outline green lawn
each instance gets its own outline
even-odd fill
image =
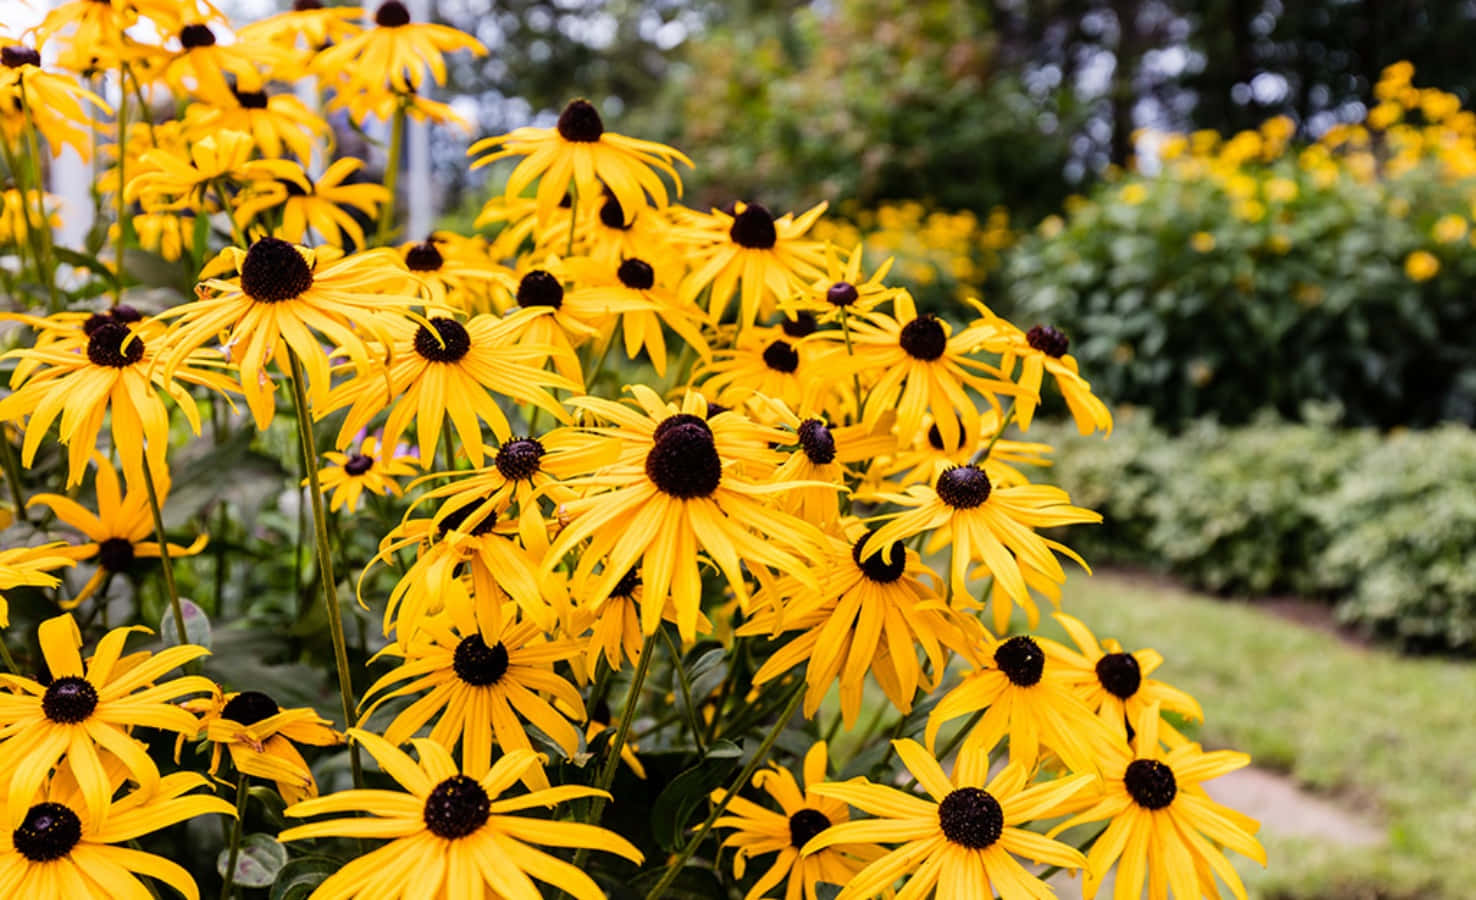
[[[1119,637],[1130,650],[1151,645],[1167,660],[1157,676],[1199,698],[1208,716],[1199,738],[1208,745],[1246,750],[1259,766],[1289,773],[1304,786],[1372,814],[1387,826],[1388,840],[1379,847],[1348,850],[1275,835],[1273,822],[1262,833],[1270,858],[1269,870],[1243,869],[1259,896],[1271,898],[1470,898],[1476,890],[1476,663],[1443,659],[1418,659],[1350,645],[1331,634],[1290,622],[1241,603],[1223,601],[1124,576],[1072,577],[1062,607],[1086,622],[1101,637]]]

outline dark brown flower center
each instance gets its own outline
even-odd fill
[[[1045,654],[1036,641],[1027,636],[1021,635],[1007,639],[998,646],[993,657],[996,666],[1016,686],[1029,687],[1039,683],[1043,675],[1045,660]]]
[[[986,501],[992,490],[989,478],[982,469],[975,465],[953,466],[940,474],[935,482],[935,490],[939,498],[946,504],[955,509],[969,509],[978,507]]]
[[[557,309],[561,307],[564,295],[564,289],[558,279],[545,270],[533,270],[526,274],[520,281],[516,296],[518,305],[525,308],[545,306]]]
[[[255,301],[271,303],[297,298],[313,286],[313,273],[304,257],[291,243],[275,237],[261,237],[249,248],[241,264],[240,279],[242,290]]]
[[[212,30],[205,24],[191,24],[183,27],[179,35],[182,46],[187,50],[215,45],[216,39]]]
[[[9,68],[20,68],[27,65],[40,67],[41,62],[39,53],[36,49],[19,45],[14,45],[0,48],[0,63]]]
[[[831,285],[826,294],[826,300],[832,305],[838,307],[847,307],[855,303],[859,298],[859,293],[856,287],[851,283],[842,281]]]
[[[834,461],[837,451],[833,434],[823,421],[816,419],[807,419],[801,423],[797,430],[797,436],[799,444],[811,462],[817,465],[825,465]]]
[[[762,357],[766,365],[772,370],[786,374],[791,374],[797,370],[800,360],[797,351],[787,342],[783,340],[775,340],[763,350]]]
[[[372,457],[362,454],[356,454],[346,460],[343,468],[346,473],[353,476],[361,476],[367,473],[372,469],[374,462]]]
[[[92,715],[98,704],[99,698],[95,687],[82,677],[65,676],[53,680],[42,697],[42,709],[47,718],[54,722],[65,724],[74,724],[85,720]]]
[[[298,12],[315,10],[323,8],[323,3],[319,0],[294,0],[292,7],[293,10]]]
[[[135,560],[135,551],[133,543],[125,538],[117,537],[112,537],[99,542],[98,560],[100,565],[109,572],[120,573],[128,571],[131,567]]]
[[[498,450],[494,462],[499,473],[509,481],[527,480],[539,471],[542,457],[546,451],[538,440],[531,438],[515,438],[504,443]]]
[[[445,317],[434,317],[429,320],[434,329],[434,333],[424,325],[419,326],[415,335],[413,345],[417,353],[429,362],[453,363],[466,356],[471,346],[470,337],[464,326],[453,319]]]
[[[778,241],[773,215],[761,204],[754,203],[748,205],[736,215],[730,229],[730,236],[733,241],[743,247],[751,249],[772,249]]]
[[[890,584],[900,579],[905,569],[906,559],[905,547],[902,542],[898,541],[867,558],[863,559],[862,550],[872,532],[868,531],[853,544],[852,553],[853,560],[867,578],[875,583]]]
[[[654,286],[654,271],[651,265],[640,259],[633,258],[624,260],[620,265],[617,271],[617,276],[623,285],[634,290],[647,290]]]
[[[142,320],[142,314],[130,306],[124,304],[120,304],[107,310],[92,314],[84,323],[82,327],[84,334],[90,336],[98,329],[107,324],[125,324],[137,322]]]
[[[473,634],[462,639],[453,653],[453,671],[463,682],[475,686],[489,686],[497,683],[507,672],[509,665],[509,654],[503,643],[499,641],[489,648],[479,634]]]
[[[452,531],[461,531],[464,524],[469,517],[484,506],[481,501],[472,501],[443,516],[438,527],[438,534],[442,537]],[[476,536],[480,536],[492,532],[496,523],[496,516],[489,514],[482,519],[466,533]]]
[[[1124,775],[1125,786],[1132,799],[1142,807],[1151,810],[1163,809],[1171,804],[1177,793],[1177,785],[1175,776],[1171,768],[1162,762],[1148,759],[1137,759],[1129,764]]]
[[[1105,690],[1122,700],[1131,697],[1140,689],[1142,677],[1141,668],[1135,657],[1127,653],[1110,653],[1101,657],[1096,664],[1095,669],[1099,681]]]
[[[621,578],[611,590],[611,596],[627,598],[632,597],[636,588],[642,584],[638,569],[632,567]]]
[[[786,336],[796,339],[800,339],[814,333],[818,327],[818,323],[813,313],[806,311],[800,311],[792,318],[786,317],[780,324],[781,329]]]
[[[132,333],[126,325],[108,321],[96,328],[89,337],[87,349],[88,358],[94,365],[121,369],[138,362],[143,356],[145,349],[144,341]]]
[[[488,821],[490,814],[490,799],[484,788],[475,780],[465,775],[458,774],[442,781],[427,795],[423,812],[423,819],[428,830],[439,837],[449,840],[464,838],[476,832]]]
[[[899,338],[900,347],[913,358],[924,361],[933,361],[942,357],[947,348],[948,337],[943,325],[934,315],[924,313],[902,327]]]
[[[411,246],[406,253],[406,265],[410,270],[423,272],[430,271],[437,271],[442,267],[444,260],[443,256],[432,240],[428,240]]]
[[[585,99],[577,99],[570,102],[562,112],[557,123],[557,130],[561,137],[567,141],[581,143],[592,143],[600,140],[604,131],[602,119],[594,106]]]
[[[377,8],[374,19],[377,26],[384,27],[398,27],[410,24],[411,18],[408,9],[398,0],[388,0]]]
[[[232,92],[240,106],[249,109],[265,109],[268,105],[268,95],[262,91],[241,91],[233,88]]]
[[[65,805],[52,802],[44,802],[30,807],[20,826],[13,831],[13,847],[27,860],[34,863],[45,863],[65,858],[81,840],[82,834],[81,821],[77,814]]]
[[[683,413],[680,421],[670,425],[678,416],[670,417],[659,425],[654,434],[654,443],[646,457],[645,472],[658,489],[677,499],[693,499],[711,495],[722,482],[722,462],[716,448],[712,432],[704,420]]]
[[[605,199],[599,213],[600,222],[606,227],[621,230],[628,230],[632,224],[626,221],[623,208],[617,199],[612,195]]]
[[[952,791],[938,805],[939,824],[944,835],[951,843],[971,849],[981,850],[990,847],[1001,837],[1004,825],[1002,809],[996,798],[981,788],[967,787]]]
[[[221,717],[248,727],[280,713],[280,708],[276,702],[266,694],[258,691],[242,691],[225,704],[221,713]]]
[[[802,848],[812,839],[828,828],[832,824],[825,814],[815,809],[803,808],[789,817],[789,829],[792,846],[797,849]]]
[[[1069,339],[1064,333],[1051,326],[1035,325],[1026,334],[1028,344],[1033,348],[1042,352],[1051,357],[1058,358],[1064,355],[1069,347]]]

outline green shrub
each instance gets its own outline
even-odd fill
[[[1127,410],[1110,440],[1079,436],[1070,425],[1040,424],[1030,434],[1057,445],[1056,463],[1044,476],[1067,489],[1075,502],[1101,510],[1105,520],[1100,530],[1074,529],[1070,540],[1092,561],[1144,565],[1175,574],[1194,585],[1222,593],[1253,596],[1286,591],[1332,599],[1340,620],[1395,638],[1409,648],[1476,649],[1476,432],[1458,426],[1382,438],[1371,429],[1339,429],[1319,421],[1296,425],[1262,418],[1250,427],[1229,427],[1206,421],[1194,422],[1175,436],[1153,426],[1148,415]]]

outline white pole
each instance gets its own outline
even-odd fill
[[[408,209],[408,227],[405,237],[409,240],[423,240],[428,237],[432,228],[435,213],[431,179],[429,124],[411,119],[407,124],[408,164],[405,195]],[[413,22],[429,22],[432,14],[432,0],[409,0],[408,7]]]
[[[82,247],[93,224],[93,205],[89,187],[92,180],[92,170],[70,146],[64,146],[60,155],[53,160],[50,169],[50,192],[58,197],[61,203],[61,224],[54,237],[58,245],[71,248]]]

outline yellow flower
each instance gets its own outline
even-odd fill
[[[244,691],[223,695],[217,694],[205,700],[187,702],[182,706],[200,715],[202,735],[212,748],[209,771],[212,776],[218,772],[224,747],[239,774],[272,780],[284,801],[289,805],[318,795],[318,789],[310,768],[294,745],[331,746],[343,743],[343,737],[311,708],[281,709],[271,697],[259,691]],[[186,736],[181,733],[176,745],[176,755]]]
[[[893,741],[898,756],[931,799],[862,779],[811,786],[814,795],[837,799],[878,817],[834,824],[809,841],[801,852],[811,854],[844,842],[875,842],[901,844],[848,880],[836,900],[865,900],[880,895],[899,878],[908,878],[901,897],[929,897],[936,885],[938,897],[983,898],[998,896],[1003,900],[1034,900],[1052,896],[1050,889],[1023,867],[1016,857],[1069,869],[1081,869],[1086,862],[1077,850],[1020,826],[1029,822],[1055,817],[1068,809],[1070,801],[1094,780],[1087,774],[1026,786],[1029,773],[1017,763],[1008,764],[991,779],[987,752],[960,751],[951,779],[934,758],[912,740]]]
[[[1123,187],[1118,194],[1118,200],[1125,205],[1132,206],[1141,205],[1147,198],[1148,193],[1146,186],[1139,182],[1135,182]]]
[[[110,421],[112,444],[129,479],[140,476],[145,456],[158,472],[166,468],[164,461],[169,439],[168,412],[160,393],[166,394],[178,405],[195,435],[200,433],[198,405],[183,384],[199,385],[222,393],[239,389],[234,381],[215,370],[223,365],[211,352],[171,348],[165,328],[152,321],[140,321],[140,314],[126,306],[121,306],[62,328],[65,338],[7,354],[32,365],[16,369],[10,385],[15,392],[0,400],[0,422],[26,418],[22,462],[29,466],[53,422],[59,420],[59,440],[68,446],[68,487],[81,482],[107,415]],[[168,370],[161,363],[170,352],[174,354]]]
[[[0,628],[9,627],[8,605],[3,592],[19,587],[55,588],[62,583],[57,576],[50,574],[50,570],[76,565],[76,559],[67,554],[67,546],[62,542],[53,542],[31,547],[14,547],[0,550]]]
[[[348,732],[406,792],[351,790],[293,805],[286,814],[297,817],[346,812],[354,817],[297,826],[280,833],[282,842],[329,836],[388,838],[390,843],[355,859],[330,876],[311,895],[318,900],[375,896],[399,890],[412,881],[426,888],[427,896],[447,900],[471,894],[505,897],[539,896],[529,876],[564,890],[578,900],[603,900],[605,894],[585,873],[530,844],[609,851],[640,864],[644,856],[625,839],[603,828],[571,822],[511,815],[519,811],[584,797],[609,796],[603,791],[570,784],[503,799],[497,798],[541,763],[538,755],[528,750],[514,750],[502,756],[488,772],[474,777],[458,769],[443,746],[431,740],[414,741],[419,763],[378,736],[358,729]]]
[[[77,781],[65,769],[52,778],[43,790],[24,799],[10,795],[7,820],[16,824],[0,830],[0,895],[21,898],[65,897],[69,900],[113,900],[120,897],[150,897],[153,892],[136,876],[145,875],[163,882],[185,897],[198,898],[198,888],[187,870],[172,860],[128,846],[145,835],[204,814],[235,815],[230,803],[208,793],[191,793],[209,783],[196,773],[180,772],[167,775],[150,788],[141,787],[113,800],[113,793],[121,784],[121,772],[107,774],[103,810],[92,807],[88,794],[94,787]]]
[[[887,287],[884,281],[894,261],[889,257],[867,277],[863,277],[862,265],[864,253],[862,244],[855,244],[844,264],[838,257],[835,245],[828,242],[825,246],[825,268],[822,276],[816,279],[808,288],[781,304],[781,308],[792,314],[795,309],[802,309],[818,317],[823,321],[833,321],[848,315],[868,312],[880,305],[894,300],[901,290]]]
[[[1144,706],[1134,723],[1136,731],[1131,754],[1125,747],[1103,765],[1101,797],[1089,809],[1053,828],[1052,835],[1079,824],[1111,819],[1109,826],[1094,842],[1088,854],[1083,893],[1088,898],[1094,898],[1108,872],[1116,865],[1114,900],[1137,900],[1142,894],[1145,875],[1149,875],[1149,900],[1196,900],[1204,896],[1218,896],[1216,876],[1241,900],[1247,895],[1239,877],[1224,856],[1224,849],[1230,849],[1266,865],[1265,851],[1253,836],[1259,823],[1210,799],[1201,783],[1248,765],[1246,754],[1229,751],[1203,752],[1197,744],[1183,743],[1165,753],[1159,743],[1160,713],[1157,702]]]
[[[409,11],[399,0],[385,0],[374,14],[375,27],[360,32],[319,52],[310,65],[312,72],[329,79],[344,78],[350,91],[382,96],[386,93],[407,94],[419,91],[428,68],[436,85],[445,84],[446,70],[443,53],[465,49],[477,56],[486,55],[486,49],[479,41],[453,28],[432,23],[411,23]]]
[[[982,313],[982,320],[969,332],[980,335],[978,347],[1001,355],[999,370],[1007,374],[1013,373],[1016,358],[1020,360],[1021,370],[1018,382],[1021,392],[1015,396],[1015,414],[1022,430],[1029,429],[1040,395],[1042,374],[1050,374],[1065,400],[1080,433],[1086,435],[1098,430],[1111,434],[1112,418],[1104,403],[1092,393],[1090,384],[1081,377],[1076,359],[1068,354],[1069,338],[1058,329],[1047,325],[1035,325],[1026,333],[976,301],[974,306]]]
[[[1439,259],[1427,251],[1417,250],[1407,256],[1404,263],[1404,270],[1407,277],[1416,282],[1423,282],[1432,278],[1440,271],[1441,265]]]
[[[330,464],[319,470],[319,482],[322,490],[331,495],[330,511],[335,512],[343,508],[350,514],[355,512],[364,491],[383,496],[400,496],[403,490],[395,478],[415,475],[417,456],[413,453],[401,453],[392,444],[387,446],[394,451],[387,455],[386,446],[377,437],[364,437],[356,453],[349,454],[333,451],[323,454]],[[304,478],[302,484],[308,484],[308,479]]]
[[[668,190],[657,170],[671,177],[680,195],[681,182],[674,165],[677,161],[691,167],[691,161],[679,151],[657,143],[635,139],[607,131],[597,109],[585,99],[575,99],[566,106],[554,128],[523,127],[503,135],[483,139],[469,147],[468,155],[479,156],[471,165],[474,170],[502,158],[523,157],[509,177],[504,195],[511,201],[537,180],[537,218],[540,223],[548,223],[572,181],[579,196],[592,203],[607,190],[616,198],[627,222],[649,203],[661,208],[669,204]]]
[[[804,290],[822,271],[821,244],[803,237],[827,207],[823,202],[795,218],[791,213],[776,218],[762,204],[736,204],[732,213],[715,210],[673,230],[673,240],[690,246],[691,271],[681,285],[682,296],[693,299],[708,288],[708,311],[712,321],[721,321],[735,292],[741,290],[738,321],[743,328],[770,314],[776,304]]]
[[[1448,214],[1439,218],[1431,229],[1432,236],[1437,242],[1446,244],[1459,242],[1465,238],[1469,229],[1466,219],[1458,214]]]
[[[802,895],[813,898],[817,883],[845,884],[868,863],[884,855],[882,848],[870,842],[840,843],[807,855],[800,852],[811,839],[833,826],[850,820],[846,802],[814,794],[810,789],[825,782],[828,757],[825,741],[814,744],[803,759],[803,788],[790,771],[776,764],[755,774],[753,787],[764,790],[780,808],[780,813],[738,796],[729,800],[728,813],[715,821],[715,827],[735,829],[721,846],[736,848],[733,860],[733,877],[743,879],[749,857],[778,853],[773,863],[746,894],[744,900],[759,900],[787,881],[785,895],[796,900]],[[720,788],[712,793],[713,802],[720,802],[727,793]]]
[[[579,748],[580,731],[542,695],[547,695],[571,711],[576,721],[583,721],[586,709],[576,688],[553,670],[556,663],[572,658],[580,649],[571,639],[548,640],[535,622],[517,620],[511,607],[504,611],[502,628],[487,642],[474,619],[464,613],[466,604],[449,603],[446,615],[428,619],[408,642],[388,645],[380,655],[401,657],[402,663],[376,681],[365,694],[366,707],[359,720],[362,726],[384,702],[404,697],[416,698],[382,732],[389,743],[400,746],[434,719],[429,738],[449,750],[460,745],[462,766],[467,773],[478,778],[491,766],[494,740],[504,755],[517,749],[532,749],[526,726],[531,723],[571,758]],[[529,789],[547,788],[548,783],[541,767],[527,771]]]
[[[237,88],[232,90],[231,99],[212,107],[198,104],[187,107],[184,119],[186,129],[191,136],[203,137],[220,130],[231,130],[251,135],[257,148],[264,157],[275,158],[284,156],[284,150],[290,150],[304,165],[311,160],[316,141],[327,141],[331,133],[326,123],[293,94],[284,92],[248,91]]]
[[[1215,249],[1216,241],[1213,235],[1208,232],[1200,231],[1192,235],[1190,243],[1193,249],[1197,252],[1202,254],[1211,252]]]
[[[207,202],[207,191],[221,183],[245,183],[260,182],[281,195],[287,189],[277,182],[295,182],[307,190],[306,177],[298,164],[282,159],[252,159],[256,139],[246,132],[223,130],[188,143],[179,151],[159,148],[146,151],[139,160],[145,170],[130,178],[124,192],[125,201],[139,203],[149,212],[189,209],[200,211]]]
[[[96,470],[95,487],[98,513],[94,514],[72,499],[58,494],[44,493],[34,495],[26,505],[41,504],[52,510],[61,521],[82,532],[89,542],[70,548],[67,552],[79,561],[96,558],[100,567],[89,581],[63,608],[72,609],[89,597],[111,577],[132,572],[137,560],[160,557],[160,545],[152,538],[154,528],[146,490],[132,485],[125,495],[121,490],[118,475],[103,456],[94,454]],[[208,540],[203,533],[188,546],[167,544],[170,558],[199,554]],[[166,501],[171,484],[167,470],[155,470],[153,475],[161,508]]]
[[[96,114],[86,109],[84,104],[89,104],[106,114],[111,114],[111,109],[102,99],[79,85],[70,77],[47,72],[41,68],[40,54],[34,49],[20,45],[0,46],[0,123],[5,141],[21,147],[21,157],[28,155],[21,138],[33,127],[46,139],[53,156],[59,155],[64,145],[72,147],[85,163],[90,160],[92,147],[91,128]]]
[[[234,213],[238,225],[244,226],[267,210],[281,206],[281,223],[273,231],[274,235],[292,243],[305,242],[310,227],[319,238],[336,247],[348,249],[367,246],[364,234],[354,211],[372,220],[378,213],[380,206],[389,200],[388,191],[381,185],[365,182],[344,184],[362,167],[362,161],[351,158],[336,159],[315,181],[303,174],[301,178],[253,185],[237,197]]]
[[[98,824],[105,818],[114,788],[109,772],[110,760],[121,764],[146,796],[161,788],[160,774],[143,743],[129,734],[135,727],[148,727],[193,735],[197,728],[197,718],[170,701],[194,693],[214,693],[215,685],[199,675],[160,680],[166,673],[209,652],[193,644],[171,647],[154,654],[145,653],[119,661],[128,634],[149,631],[140,627],[116,628],[105,634],[85,666],[80,653],[83,638],[71,614],[63,614],[39,625],[39,639],[45,663],[46,684],[20,675],[0,674],[0,683],[10,691],[0,696],[0,772],[8,773],[9,829],[19,825],[28,801],[35,796],[53,768],[63,764],[79,786],[87,812]]]
[[[218,106],[229,106],[238,92],[257,93],[263,91],[264,78],[258,64],[270,65],[281,53],[274,45],[218,44],[216,35],[208,23],[196,22],[182,26],[177,36],[181,49],[166,66],[163,73],[164,80],[180,94],[189,94]],[[234,85],[225,78],[228,74],[234,77]]]
[[[663,326],[668,327],[704,360],[711,359],[711,350],[701,330],[708,317],[690,300],[683,300],[670,286],[673,279],[666,276],[680,267],[670,258],[644,258],[631,254],[622,259],[602,261],[596,259],[570,260],[568,264],[576,286],[566,297],[573,307],[592,307],[603,305],[608,313],[618,316],[623,348],[628,358],[634,360],[644,350],[659,377],[666,377],[667,349]],[[601,336],[600,341],[614,342],[613,330]]]
[[[1077,693],[1111,731],[1125,743],[1128,738],[1128,730],[1146,705],[1156,703],[1193,721],[1202,721],[1203,714],[1198,703],[1190,696],[1164,683],[1148,678],[1163,662],[1162,656],[1150,648],[1127,654],[1117,641],[1108,639],[1100,644],[1081,621],[1064,613],[1057,613],[1054,617],[1068,633],[1081,652],[1077,653],[1060,646],[1054,647],[1063,671],[1067,671]],[[1162,726],[1171,745],[1176,746],[1186,740],[1165,722]]]

